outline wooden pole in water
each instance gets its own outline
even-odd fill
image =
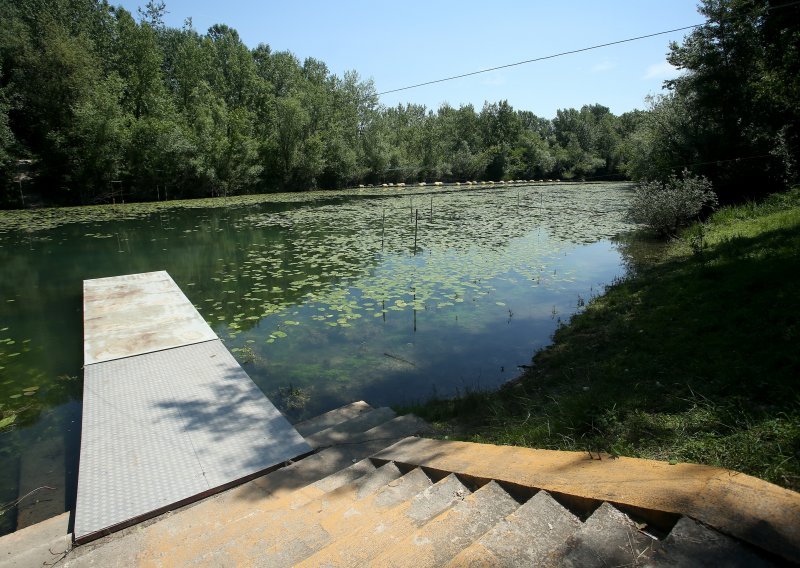
[[[430,221],[432,221],[433,215],[433,196],[431,196],[430,214]]]
[[[417,249],[417,238],[418,226],[419,216],[419,212],[417,209],[415,221],[414,243],[414,255],[416,255]]]
[[[385,209],[383,209],[382,216],[382,231],[381,248],[382,252],[384,250],[385,234]]]

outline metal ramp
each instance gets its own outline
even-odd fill
[[[84,542],[245,481],[274,466],[311,451],[305,441],[256,386],[166,272],[162,271],[84,281],[84,402],[78,488],[74,528],[75,542]]]

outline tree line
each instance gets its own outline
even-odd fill
[[[140,200],[345,187],[368,183],[521,179],[661,179],[687,167],[731,188],[730,195],[745,192],[746,182],[772,188],[796,178],[795,161],[798,148],[798,6],[776,9],[769,0],[705,0],[700,8],[709,21],[680,44],[670,46],[669,61],[686,72],[667,84],[668,92],[651,100],[650,109],[616,115],[600,104],[560,110],[552,120],[513,107],[506,101],[433,109],[413,104],[380,106],[374,85],[351,70],[338,77],[322,61],[273,50],[266,43],[249,49],[234,29],[221,24],[199,33],[188,19],[180,29],[164,25],[165,4],[151,0],[136,16],[103,0],[0,0],[0,176],[2,205],[18,207],[21,195],[13,181],[22,159],[32,160],[35,176],[25,182],[47,202],[81,204],[109,201],[117,194]]]

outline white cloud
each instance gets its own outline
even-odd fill
[[[617,63],[607,60],[606,60],[592,66],[591,71],[594,73],[601,73],[613,69],[617,67]]]
[[[643,79],[647,80],[652,79],[670,79],[675,77],[681,72],[667,61],[664,61],[659,63],[651,65],[646,69]]]

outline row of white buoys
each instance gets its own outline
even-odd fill
[[[463,185],[470,186],[475,186],[480,185],[484,186],[524,184],[537,183],[560,183],[561,179],[539,179],[537,180],[503,180],[495,181],[491,180],[483,181],[476,181],[454,182],[451,184],[458,187]],[[359,184],[357,188],[362,189],[377,187],[386,188],[405,188],[407,183],[401,182],[396,183],[383,183],[378,185],[368,184]],[[446,183],[439,181],[430,184],[436,187],[442,187]],[[422,187],[429,185],[427,182],[419,182],[415,185]]]

